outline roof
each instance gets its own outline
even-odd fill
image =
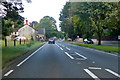
[[[13,32],[18,32],[19,28],[13,28]]]
[[[45,32],[45,28],[34,28],[38,33],[39,34],[43,34],[44,36]]]
[[[34,30],[35,29],[29,26],[30,25],[26,25],[22,27],[18,30],[23,29],[29,29],[27,28],[32,29]]]

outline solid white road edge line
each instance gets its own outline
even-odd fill
[[[74,57],[73,57],[66,52],[65,53],[66,55],[72,59],[74,59]]]
[[[61,51],[62,50],[64,49],[60,47]]]
[[[3,76],[7,76],[13,72],[13,70],[11,70],[8,72]]]
[[[89,70],[88,69],[84,69],[86,73],[87,73],[93,78],[96,80],[100,80],[98,77]]]
[[[120,75],[113,71],[109,69],[104,69],[107,71],[116,76],[120,78]]]
[[[66,49],[70,50],[67,46]]]
[[[94,67],[89,67],[89,69],[99,69],[100,70],[102,68]]]
[[[74,53],[84,58],[84,59],[88,59],[86,57],[76,52]]]
[[[18,66],[22,65],[22,64],[35,54],[36,52],[42,48],[45,44],[43,46],[38,49],[25,59],[16,66]]]

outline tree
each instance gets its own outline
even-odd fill
[[[36,21],[32,21],[31,25],[29,26],[33,27],[37,25],[39,23]]]
[[[94,29],[98,36],[98,45],[101,45],[101,39],[102,35],[106,29],[110,30],[115,29],[117,29],[118,25],[118,20],[119,22],[118,16],[118,12],[117,5],[118,7],[117,3],[89,3],[89,6],[93,8],[90,9],[90,13],[91,15],[89,18],[91,19],[92,25],[94,28]]]
[[[63,39],[64,37],[64,32],[60,31],[57,33],[57,38],[59,38]]]
[[[0,5],[2,5],[4,7],[2,11],[4,11],[4,13],[1,12],[2,14],[1,18],[2,16],[2,34],[3,36],[7,36],[13,31],[12,26],[13,24],[18,27],[22,27],[24,24],[24,17],[20,16],[19,13],[25,12],[23,11],[24,9],[21,2],[9,2],[5,1],[7,2],[2,2]]]
[[[67,3],[66,4],[62,10],[60,14],[60,18],[59,19],[61,22],[60,26],[62,31],[64,31],[70,38],[74,39],[73,35],[74,36],[79,35],[81,37],[86,38],[90,38],[94,35],[97,34],[98,38],[98,45],[101,45],[101,38],[104,34],[104,37],[106,32],[108,29],[107,36],[109,32],[109,36],[112,35],[113,31],[117,31],[118,32],[120,19],[118,15],[119,15],[118,8],[118,4],[117,2],[113,3],[103,2],[96,2],[98,3],[92,2],[69,2]]]
[[[71,37],[73,41],[75,38],[74,28],[73,23],[73,19],[71,18],[72,16],[71,5],[70,7],[71,3],[69,2],[68,1],[62,10],[60,14],[60,16],[59,20],[61,21],[60,26],[62,31],[66,33],[66,34],[70,39]]]
[[[57,34],[58,30],[57,32],[56,20],[55,19],[49,16],[44,16],[40,21],[35,27],[38,28],[45,28],[46,32],[46,38],[48,38],[52,37],[57,36]]]

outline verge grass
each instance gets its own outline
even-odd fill
[[[120,49],[119,51],[120,47],[110,46],[97,45],[91,44],[84,44],[76,43],[72,43],[70,44],[81,46],[93,48],[100,50],[107,51],[111,51],[115,52],[120,53]]]
[[[2,67],[4,67],[6,63],[7,63],[16,58],[19,56],[20,56],[25,53],[40,46],[41,45],[45,43],[42,42],[29,42],[31,43],[19,45],[14,47],[15,46],[3,47],[2,48]]]

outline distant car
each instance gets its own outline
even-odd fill
[[[15,40],[20,41],[20,38],[22,42],[23,41],[27,39],[24,37],[17,37],[12,40]]]
[[[84,39],[84,43],[87,44],[94,44],[92,40],[88,38],[89,39],[85,38],[87,39]]]
[[[55,39],[54,38],[50,38],[48,42],[48,44],[55,44]]]

